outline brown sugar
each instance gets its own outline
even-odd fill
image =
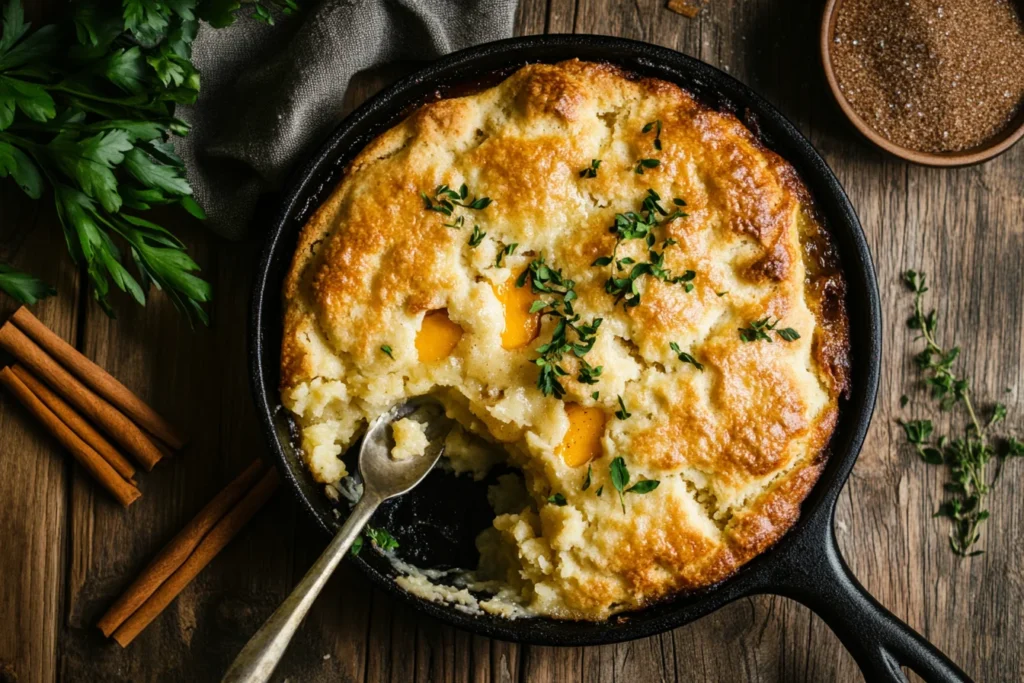
[[[897,145],[924,152],[952,152],[974,148],[1006,129],[1024,106],[1024,26],[1012,0],[839,0],[830,54],[838,86],[855,112],[875,131]]]

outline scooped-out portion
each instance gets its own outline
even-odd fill
[[[446,438],[444,464],[460,476],[494,480],[487,491],[494,522],[477,537],[480,566],[441,571],[420,569],[392,557],[406,591],[468,611],[595,621],[725,579],[785,533],[820,474],[849,374],[845,286],[830,241],[799,175],[731,115],[712,111],[673,83],[633,77],[610,65],[571,61],[525,66],[493,89],[427,104],[365,147],[302,232],[284,291],[281,398],[298,425],[303,456],[312,476],[334,494],[350,481],[342,456],[374,417],[405,397],[434,394],[459,425]],[[414,426],[394,424],[395,457],[412,457],[423,448]]]

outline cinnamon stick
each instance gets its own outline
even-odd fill
[[[10,320],[54,359],[66,368],[87,386],[119,409],[144,429],[177,451],[185,445],[186,439],[147,404],[97,364],[89,359],[51,330],[23,306],[14,313]]]
[[[80,382],[24,334],[20,329],[9,321],[0,328],[0,345],[8,351],[87,417],[100,427],[149,471],[161,459],[162,454],[153,443],[135,424],[119,411]]]
[[[115,603],[109,608],[97,625],[107,638],[146,601],[188,558],[214,525],[221,520],[244,495],[251,490],[264,469],[262,461],[257,459],[213,499],[168,543]]]
[[[207,564],[223,549],[275,492],[279,483],[277,472],[271,468],[234,508],[217,523],[188,558],[154,593],[151,597],[114,632],[113,637],[122,647],[127,647],[142,630],[151,623]]]
[[[80,438],[49,409],[10,368],[3,368],[0,372],[0,382],[10,390],[14,395],[72,454],[78,462],[114,496],[117,501],[125,507],[129,506],[142,495],[138,489],[123,479],[106,460],[90,446]]]
[[[78,436],[103,457],[119,475],[133,484],[135,469],[109,442],[72,408],[51,390],[20,365],[13,365],[12,371],[54,414]]]

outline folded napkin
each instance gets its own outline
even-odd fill
[[[207,213],[209,227],[222,236],[239,239],[248,232],[259,195],[281,188],[293,166],[315,150],[341,120],[341,104],[351,78],[357,73],[389,62],[432,59],[460,48],[511,36],[517,0],[326,0],[305,3],[301,11],[270,26],[246,17],[226,29],[202,28],[194,44],[193,60],[201,71],[202,84],[200,98],[194,106],[178,108],[179,116],[193,125],[192,133],[176,142],[177,150],[186,163],[194,194]]]

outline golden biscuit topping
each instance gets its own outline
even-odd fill
[[[495,461],[506,460],[523,475],[503,475],[493,494],[497,518],[478,540],[482,561],[472,578],[498,596],[478,608],[506,615],[529,613],[597,620],[672,593],[721,581],[784,534],[820,472],[848,373],[844,284],[808,194],[791,167],[759,143],[734,117],[707,109],[677,85],[629,77],[612,66],[572,61],[526,66],[495,87],[470,96],[432,102],[369,144],[350,165],[341,183],[305,226],[286,285],[281,392],[300,429],[303,455],[315,479],[331,486],[348,475],[340,457],[370,420],[404,397],[434,393],[463,427],[447,441],[446,454],[455,470],[482,476]],[[431,585],[424,577],[409,577],[408,588],[421,596]]]

